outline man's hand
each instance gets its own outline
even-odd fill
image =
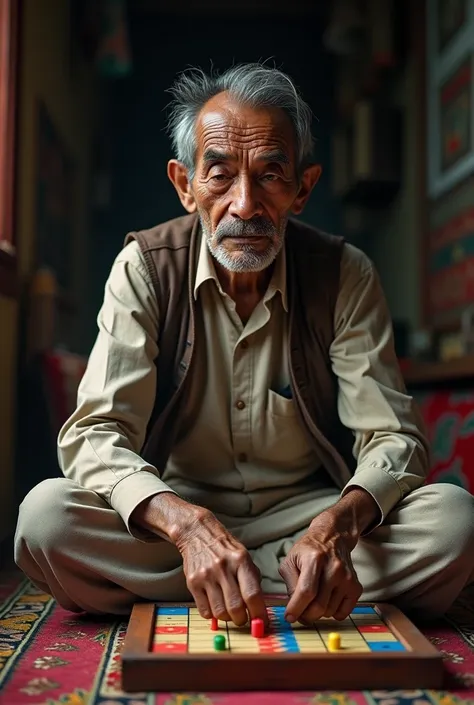
[[[183,557],[183,566],[189,590],[193,596],[201,616],[207,618],[213,616],[225,621],[231,621],[238,625],[244,625],[249,618],[260,618],[267,622],[266,609],[260,585],[260,575],[246,548],[232,536],[212,514],[209,513],[176,540],[176,544]]]
[[[260,618],[268,622],[267,614],[260,583],[260,574],[245,547],[231,535],[210,511],[191,504],[171,493],[160,493],[140,505],[135,512],[134,521],[149,530],[167,537],[177,548],[183,557],[183,566],[188,588],[192,595],[201,616],[206,619],[213,617],[226,621],[231,621],[240,626],[245,624],[249,618]]]
[[[280,573],[286,584],[290,598],[285,615],[289,622],[299,621],[310,623],[324,616],[342,620],[348,616],[361,596],[362,588],[354,569],[351,558],[351,553],[363,531],[377,518],[378,508],[371,496],[363,490],[356,488],[348,494],[333,507],[327,510],[313,520],[306,534],[296,542],[280,566]]]
[[[351,612],[362,592],[362,587],[358,580],[350,558],[351,543],[342,533],[330,516],[322,515],[314,521],[306,534],[296,542],[280,566],[280,573],[286,583],[290,599],[287,605],[285,616],[290,622],[299,621],[308,624],[324,616],[342,620]]]

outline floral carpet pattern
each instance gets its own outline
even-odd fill
[[[120,688],[120,651],[128,623],[114,619],[101,619],[72,614],[59,607],[52,598],[33,587],[29,581],[11,576],[0,579],[0,704],[5,705],[455,705],[474,704],[474,591],[462,597],[442,621],[423,630],[425,634],[444,654],[446,675],[444,691],[415,690],[406,691],[239,693],[228,694],[180,693],[152,693],[126,694]]]

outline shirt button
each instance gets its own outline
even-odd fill
[[[242,400],[238,400],[236,403],[236,405],[237,409],[242,410],[246,407],[245,402]]]
[[[241,348],[243,349],[247,349],[249,346],[249,344],[247,340],[243,340],[241,343]]]
[[[246,463],[248,458],[246,453],[240,453],[238,456],[238,461],[242,463]]]

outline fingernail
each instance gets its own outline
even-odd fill
[[[293,614],[289,614],[285,616],[287,622],[292,623],[296,621],[296,619]]]

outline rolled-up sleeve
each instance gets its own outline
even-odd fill
[[[371,261],[359,250],[346,244],[341,264],[341,282],[335,313],[335,336],[330,352],[333,370],[338,380],[338,411],[342,423],[354,432],[354,453],[357,463],[355,474],[343,490],[343,496],[353,486],[361,487],[371,494],[379,507],[382,521],[399,500],[424,483],[429,467],[429,451],[420,414],[412,397],[407,394],[394,349],[392,322],[378,276]]]
[[[156,366],[159,317],[156,298],[137,243],[133,242],[120,252],[113,265],[105,287],[104,299],[98,317],[98,335],[78,391],[77,408],[60,431],[58,442],[58,457],[64,475],[80,485],[97,493],[117,511],[132,535],[145,540],[149,538],[129,521],[133,511],[142,501],[162,491],[172,491],[161,479],[157,468],[145,462],[140,456],[148,423],[154,406],[156,386]]]

